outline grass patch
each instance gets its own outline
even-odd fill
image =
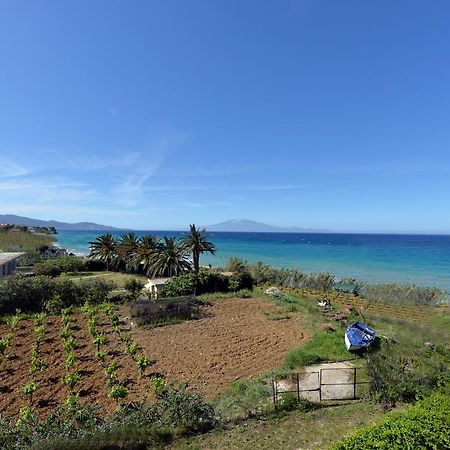
[[[300,347],[290,350],[286,355],[286,364],[288,368],[292,369],[303,366],[321,362],[326,362],[352,359],[352,355],[345,349],[344,340],[344,330],[330,331],[324,331],[320,330],[315,333],[310,340]]]
[[[184,438],[174,441],[170,447],[172,450],[203,449],[252,450],[257,449],[278,450],[311,449],[326,449],[332,444],[343,438],[356,428],[370,425],[380,419],[384,413],[383,409],[378,405],[367,401],[360,401],[352,403],[335,405],[306,412],[297,410],[264,420],[253,419],[232,428],[219,430],[203,435]]]
[[[29,232],[21,231],[0,231],[0,251],[5,252],[25,251],[36,250],[41,247],[49,246],[56,240],[53,236],[42,234],[33,234]]]
[[[135,274],[128,274],[117,272],[103,271],[105,272],[96,272],[64,273],[58,278],[65,279],[69,279],[75,282],[80,282],[84,280],[97,279],[103,279],[106,281],[113,281],[117,287],[123,289],[127,281],[131,279],[137,279],[142,281],[147,282],[148,278],[146,276]]]

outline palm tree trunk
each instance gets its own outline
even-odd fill
[[[199,252],[194,252],[193,255],[194,270],[197,274],[199,271]]]

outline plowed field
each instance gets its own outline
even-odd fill
[[[141,401],[147,398],[150,385],[149,378],[152,373],[162,373],[168,378],[187,382],[190,388],[198,390],[209,398],[225,390],[229,384],[237,379],[258,375],[282,363],[286,351],[307,338],[299,326],[299,315],[292,314],[290,319],[270,320],[270,315],[277,312],[278,308],[267,299],[228,299],[217,301],[209,306],[202,307],[202,318],[184,323],[146,330],[134,327],[127,307],[120,308],[121,327],[124,332],[129,331],[140,347],[138,353],[147,356],[156,362],[147,370],[145,377],[141,377],[132,356],[124,352],[124,344],[113,330],[106,315],[100,314],[99,331],[106,333],[109,340],[105,347],[108,354],[107,361],[115,361],[118,365],[119,381],[129,389],[128,401]],[[22,320],[13,333],[7,325],[0,325],[0,335],[12,334],[11,344],[6,351],[7,357],[0,362],[0,413],[10,416],[16,415],[20,407],[27,404],[27,400],[20,392],[21,387],[30,380],[31,347],[35,341],[33,320]],[[60,336],[62,325],[59,317],[53,316],[46,319],[46,336],[40,347],[40,357],[48,363],[48,367],[36,377],[39,387],[33,399],[33,406],[40,415],[46,415],[66,398],[69,389],[61,382],[65,374],[63,342]],[[78,369],[83,378],[77,388],[82,401],[103,405],[105,413],[116,409],[115,401],[107,397],[108,390],[104,368],[96,358],[96,349],[88,332],[86,317],[80,314],[74,314],[73,336],[76,343],[74,351],[78,358]]]

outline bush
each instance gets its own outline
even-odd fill
[[[139,280],[135,278],[129,278],[125,283],[125,288],[131,295],[132,298],[137,299],[138,296],[142,289],[144,288],[145,284],[142,280]]]
[[[397,450],[410,449],[441,449],[450,448],[450,396],[441,393],[437,393],[430,397],[410,407],[404,412],[393,412],[387,415],[380,423],[358,431],[331,448],[335,450],[360,450],[383,449]]]
[[[17,262],[18,267],[31,266],[35,264],[43,262],[49,259],[49,256],[45,253],[41,252],[37,250],[29,250],[25,252],[25,254],[20,257]]]
[[[380,349],[369,356],[368,363],[368,373],[371,380],[371,392],[376,399],[388,406],[393,406],[398,402],[413,402],[419,398],[429,394],[434,389],[450,380],[449,357],[449,350],[442,345],[427,347],[423,346],[419,347],[408,343],[401,344],[392,342],[383,342]]]
[[[44,261],[46,262],[39,263],[34,266],[33,270],[34,274],[39,275],[43,275],[52,277],[56,277],[60,275],[61,273],[61,269],[57,266],[55,265],[53,261]]]
[[[214,408],[204,400],[200,394],[193,392],[187,392],[185,383],[184,384],[172,385],[161,390],[158,396],[159,423],[164,426],[174,428],[178,433],[195,432],[204,432],[213,428],[216,423]]]
[[[108,302],[110,302],[116,304],[124,304],[129,303],[136,299],[135,297],[128,292],[113,292],[108,295]]]
[[[173,318],[184,320],[192,319],[198,317],[200,302],[192,297],[183,297],[185,298],[169,299],[163,299],[152,302],[147,300],[136,301],[131,306],[131,316],[137,319],[138,324],[161,323]]]
[[[225,268],[226,271],[239,273],[244,272],[248,272],[250,267],[247,261],[241,258],[237,257],[231,257],[228,262]]]
[[[62,272],[75,272],[84,271],[86,267],[86,264],[84,259],[80,257],[74,256],[63,256],[54,260],[54,264],[61,269]]]
[[[91,272],[100,271],[105,271],[106,269],[106,263],[107,262],[96,259],[89,258],[85,259],[85,271],[93,271]]]
[[[65,307],[82,305],[86,303],[95,304],[105,302],[109,294],[116,286],[113,282],[100,279],[92,279],[77,283],[67,279],[54,279],[48,276],[39,275],[32,277],[27,277],[17,274],[5,278],[0,281],[0,314],[13,314],[18,308],[25,312],[37,312],[41,311],[49,304],[55,304],[54,295],[58,296],[58,306],[53,305],[57,310],[61,304]]]
[[[0,281],[0,315],[13,314],[18,308],[25,312],[36,312],[41,311],[43,305],[53,294],[54,279],[44,276],[27,277],[17,274],[5,278]]]
[[[175,277],[167,281],[163,288],[161,296],[164,297],[177,297],[191,295],[200,295],[205,293],[222,292],[229,292],[229,278],[222,274],[213,273],[206,271],[201,271],[197,274],[192,272]]]
[[[249,272],[243,271],[245,272],[237,272],[233,273],[229,279],[229,290],[236,292],[240,290],[252,290],[254,286],[254,280],[252,276],[251,276]]]
[[[112,281],[106,280],[99,278],[93,278],[89,280],[83,280],[80,284],[83,293],[83,297],[84,303],[93,304],[99,304],[107,301],[108,294],[114,289],[116,288],[116,284]]]

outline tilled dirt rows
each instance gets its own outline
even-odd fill
[[[124,352],[124,345],[113,331],[107,317],[102,314],[98,329],[107,334],[109,341],[106,347],[108,354],[106,363],[114,360],[118,365],[119,381],[127,386],[129,393],[127,401],[141,401],[148,398],[151,373],[162,373],[168,378],[187,382],[190,388],[198,390],[209,398],[225,390],[227,386],[238,378],[244,378],[260,374],[283,362],[285,352],[306,338],[299,325],[299,316],[291,315],[290,319],[270,320],[268,316],[278,311],[276,306],[264,299],[225,299],[203,308],[203,319],[147,330],[131,327],[128,308],[121,308],[120,316],[125,319],[121,326],[125,331],[131,330],[133,338],[141,345],[138,354],[147,356],[156,362],[148,369],[146,377],[141,377],[132,357]],[[0,413],[9,416],[15,416],[27,400],[20,392],[20,388],[30,379],[31,348],[35,340],[33,321],[21,321],[6,352],[8,356],[0,362]],[[50,317],[46,319],[47,330],[46,339],[40,346],[42,358],[48,363],[48,368],[38,376],[39,387],[32,405],[39,414],[45,415],[63,402],[68,393],[68,388],[61,382],[65,374],[63,342],[60,336],[62,325],[59,317]],[[96,350],[89,335],[85,318],[81,315],[75,314],[73,332],[77,345],[74,351],[78,357],[78,367],[82,377],[78,390],[82,401],[102,405],[105,413],[112,412],[116,407],[115,402],[107,397],[109,389],[106,384],[107,379],[102,366],[95,356]],[[7,325],[0,325],[0,336],[11,332]]]
[[[299,325],[299,316],[292,315],[290,319],[278,320],[269,320],[267,315],[279,311],[277,307],[263,299],[230,299],[217,302],[211,307],[206,308],[206,317],[196,321],[185,322],[179,325],[144,331],[137,330],[134,335],[146,353],[157,361],[152,370],[163,373],[170,378],[188,382],[190,386],[210,398],[226,389],[227,386],[238,378],[245,378],[263,373],[282,363],[287,350],[301,343],[306,337]]]

